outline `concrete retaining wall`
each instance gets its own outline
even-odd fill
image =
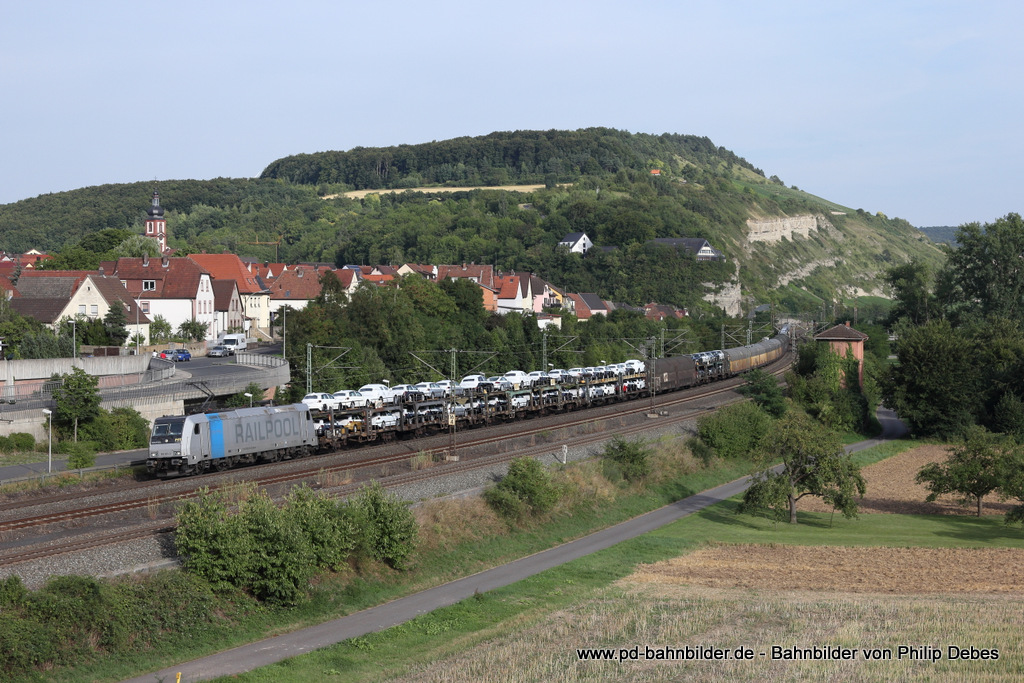
[[[94,376],[127,375],[144,373],[148,368],[151,356],[137,355],[123,356],[18,360],[0,362],[0,381],[7,385],[28,380],[48,380],[54,373],[61,374],[71,373],[72,368],[77,367]]]
[[[42,409],[16,410],[14,411],[0,410],[0,434],[7,436],[13,433],[27,433],[33,435],[38,443],[45,443],[48,437],[48,424],[47,417],[42,413]],[[163,401],[155,401],[135,406],[139,413],[151,423],[155,418],[167,415],[181,415],[184,411],[184,404],[182,400],[169,398]],[[104,400],[100,406],[108,410],[118,406]]]

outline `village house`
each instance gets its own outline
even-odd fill
[[[149,317],[142,311],[137,302],[128,292],[119,279],[88,271],[27,271],[20,274],[17,289],[19,296],[11,299],[12,308],[21,314],[39,321],[57,332],[60,322],[65,319],[90,320],[103,320],[112,306],[121,306],[125,315],[125,326],[131,336],[141,334],[146,344],[149,339]]]
[[[230,279],[220,280],[214,279],[212,283],[214,295],[214,307],[215,313],[213,335],[215,339],[222,333],[241,332],[244,328],[243,304],[235,281]]]
[[[656,238],[647,244],[655,244],[684,250],[694,254],[697,261],[720,261],[724,260],[724,256],[722,252],[712,247],[706,239],[700,238]]]
[[[495,281],[494,268],[490,265],[486,265],[466,264],[464,263],[460,265],[438,265],[437,268],[436,280],[439,282],[446,278],[454,279],[467,279],[495,290],[499,289]]]
[[[578,253],[584,255],[594,246],[589,237],[583,232],[570,232],[564,236],[557,246],[564,247],[571,253]]]
[[[183,322],[194,320],[207,325],[206,339],[214,339],[215,301],[210,273],[189,258],[151,258],[146,256],[139,258],[122,257],[115,262],[101,262],[101,271],[119,279],[131,297],[139,302],[142,312],[152,320],[160,315],[176,330]]]
[[[261,337],[269,339],[270,311],[270,301],[269,290],[261,277],[251,272],[236,254],[191,254],[187,257],[208,272],[214,280],[231,280],[235,282],[242,305],[243,325],[241,331],[251,337]]]

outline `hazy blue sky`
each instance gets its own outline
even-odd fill
[[[1020,40],[1024,3],[1006,1],[718,2],[649,1],[393,2],[294,1],[56,2],[5,2],[0,17],[0,203],[93,185],[159,179],[257,176],[272,160],[295,153],[424,142],[502,130],[605,126],[645,133],[673,132],[706,136],[784,182],[853,208],[884,212],[923,226],[993,220],[1021,207],[1024,104],[1024,41]]]

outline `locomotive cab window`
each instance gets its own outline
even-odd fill
[[[199,435],[200,433],[200,426],[198,423],[194,425],[194,433],[195,435]]]

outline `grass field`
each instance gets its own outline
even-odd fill
[[[243,681],[384,680],[442,681],[655,680],[817,680],[878,681],[901,680],[1019,680],[1024,674],[1024,648],[1019,634],[1024,626],[1024,531],[1004,525],[1000,516],[865,514],[852,521],[823,512],[801,512],[798,526],[735,514],[736,501],[729,501],[651,533],[510,586],[423,616],[403,625],[236,678]],[[750,650],[750,660],[655,660],[656,654],[686,654],[686,647]],[[584,661],[577,648],[609,648],[610,660]],[[780,657],[797,648],[827,659],[773,659],[773,646]],[[829,659],[835,648],[846,648],[852,659]],[[857,454],[865,463],[880,460],[882,452]],[[867,660],[873,650],[892,659]],[[968,658],[949,659],[966,647]],[[973,655],[999,658],[970,660]]]

